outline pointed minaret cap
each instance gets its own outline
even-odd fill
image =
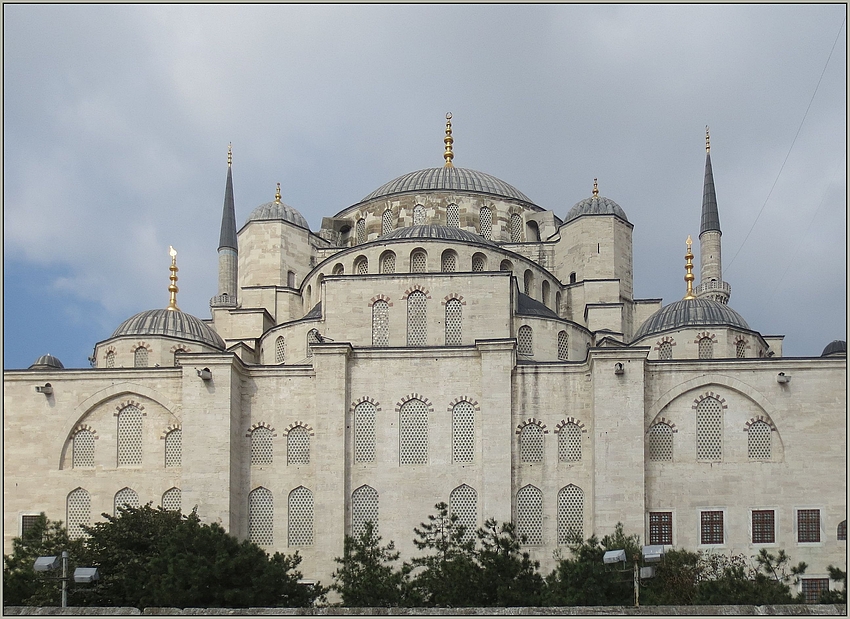
[[[446,123],[446,137],[444,138],[445,148],[444,156],[445,160],[444,167],[449,168],[454,167],[452,162],[453,156],[452,146],[453,142],[451,120],[453,114],[449,111],[446,115],[447,122]]]
[[[232,169],[232,147],[229,143],[228,150],[228,166],[220,235],[220,243],[218,249],[230,248],[238,252],[236,226],[235,206],[233,194]]]
[[[178,268],[176,265],[176,261],[177,251],[170,245],[169,252],[171,259],[171,264],[169,268],[171,273],[169,278],[171,282],[168,288],[170,295],[170,299],[169,304],[166,309],[173,311],[179,311],[176,300],[176,296],[179,289],[176,284],[178,278],[177,277]]]
[[[692,240],[690,234],[686,240],[687,246],[687,251],[685,256],[686,262],[685,268],[686,272],[685,278],[687,289],[684,298],[685,300],[690,299],[694,299],[696,298],[693,293],[693,282],[695,278],[693,272],[693,260],[694,256],[692,252]]]
[[[701,217],[700,237],[707,231],[714,231],[721,232],[717,202],[710,155],[710,146],[709,129],[706,125],[706,158],[703,197]]]
[[[599,194],[598,185],[598,179],[594,177],[593,190],[592,194],[593,198],[598,198]]]
[[[280,185],[279,181],[276,185],[276,190],[274,203],[277,204],[281,204],[281,196]]]

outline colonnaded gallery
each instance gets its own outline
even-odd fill
[[[72,534],[124,503],[190,511],[268,549],[302,554],[304,578],[329,582],[346,535],[359,532],[368,520],[408,558],[415,552],[412,530],[443,500],[471,528],[490,517],[516,523],[532,556],[548,571],[573,535],[606,534],[619,522],[647,543],[754,555],[762,548],[785,551],[810,565],[801,587],[812,597],[829,585],[827,565],[846,565],[846,342],[827,342],[820,358],[783,358],[781,336],[762,334],[729,305],[731,286],[722,276],[720,220],[707,138],[703,196],[694,195],[693,224],[700,216],[698,263],[685,239],[669,239],[683,250],[682,300],[634,299],[632,225],[622,207],[597,189],[568,209],[546,210],[513,186],[488,174],[454,166],[450,120],[446,123],[444,165],[401,175],[311,229],[302,215],[277,195],[237,225],[229,156],[219,245],[218,290],[210,301],[211,319],[200,319],[177,309],[177,254],[172,250],[168,307],[163,260],[163,296],[94,346],[91,368],[67,369],[54,356],[41,356],[30,368],[4,372],[4,548],[41,512],[66,522]]]

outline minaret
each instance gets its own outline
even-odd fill
[[[232,149],[229,144],[228,151],[228,165],[220,237],[220,243],[218,248],[219,262],[218,287],[218,296],[215,300],[217,306],[235,306],[237,299],[238,253],[235,212],[232,177]]]
[[[700,233],[699,237],[700,247],[700,281],[695,291],[697,297],[710,299],[726,304],[730,296],[731,286],[722,280],[721,237],[721,231],[710,154],[710,144],[709,129],[706,125],[706,158],[703,195]]]
[[[445,131],[446,135],[444,139],[445,147],[444,157],[445,161],[444,168],[450,168],[454,167],[452,161],[454,155],[453,154],[452,146],[453,142],[451,121],[452,115],[450,111],[446,115],[446,129]]]

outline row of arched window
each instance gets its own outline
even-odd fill
[[[134,351],[134,367],[139,368],[149,367],[149,351],[147,347],[143,346],[138,346]],[[105,367],[109,369],[115,368],[115,350],[108,350],[105,354]],[[179,347],[174,350],[172,359],[173,365],[177,366],[177,358],[179,354],[187,352],[185,348]]]
[[[397,255],[394,251],[388,250],[380,254],[377,272],[381,274],[395,274],[399,265]],[[427,272],[428,253],[423,249],[415,249],[409,254],[409,273],[422,273]],[[440,256],[440,272],[456,272],[461,267],[458,255],[454,250],[446,249]],[[480,252],[475,252],[471,258],[470,268],[471,272],[482,272],[487,270],[488,259],[486,255]],[[354,260],[353,267],[354,274],[365,275],[370,273],[370,267],[368,257],[361,255]],[[332,272],[335,275],[345,274],[343,264],[336,264]]]
[[[710,359],[714,358],[714,338],[710,336],[706,335],[701,337],[697,341],[699,359]],[[667,337],[657,344],[659,360],[668,360],[673,358],[673,346],[675,346],[675,342],[671,337]],[[736,358],[745,358],[747,345],[746,340],[740,339],[735,343],[736,354]]]
[[[528,357],[534,356],[534,340],[532,327],[528,325],[521,325],[517,332],[517,354],[521,356]],[[557,351],[558,360],[569,360],[569,336],[567,330],[562,330],[558,332]]]
[[[492,236],[493,213],[489,207],[483,206],[479,211],[478,233],[484,238],[490,240]],[[523,241],[523,220],[521,215],[515,213],[510,216],[509,230],[511,242],[517,243]],[[460,228],[460,217],[458,204],[451,203],[446,206],[446,226]],[[395,227],[395,217],[391,209],[387,209],[381,215],[381,235],[389,234]],[[359,218],[355,224],[355,244],[362,244],[368,241],[365,218]],[[426,212],[423,205],[415,205],[413,209],[413,225],[421,225],[426,223]],[[540,236],[535,222],[529,222],[531,235],[531,241],[540,241]]]
[[[521,463],[542,463],[544,459],[544,447],[546,431],[541,423],[525,423],[519,430],[519,454]],[[573,420],[556,427],[558,459],[559,462],[580,462],[582,458],[582,440],[583,426]]]
[[[66,499],[66,519],[68,534],[73,539],[80,537],[84,534],[83,526],[89,526],[91,522],[91,497],[88,491],[82,488],[77,488],[69,493]],[[124,506],[139,508],[140,503],[137,491],[125,486],[114,495],[113,506],[113,514],[117,516],[119,507]],[[162,494],[160,505],[165,509],[171,511],[181,511],[181,490],[173,486]]]
[[[287,465],[305,465],[310,464],[311,436],[312,431],[304,425],[296,425],[288,430],[286,434],[286,447]],[[273,447],[275,434],[272,429],[264,425],[260,425],[249,432],[250,446],[250,457],[251,465],[259,466],[270,465],[274,463],[274,451]]]

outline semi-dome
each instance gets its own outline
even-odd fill
[[[124,321],[112,334],[112,338],[123,336],[131,336],[144,337],[157,335],[178,338],[198,342],[221,350],[225,349],[225,343],[217,333],[200,319],[179,310],[155,309],[141,312]]]
[[[575,204],[568,213],[564,221],[566,223],[582,215],[613,215],[628,223],[628,220],[624,210],[614,201],[606,197],[597,195],[594,195]]]
[[[64,369],[64,366],[58,358],[50,354],[46,354],[39,357],[29,368],[32,370],[47,370]]]
[[[463,241],[496,246],[496,243],[491,240],[486,239],[480,235],[463,229],[437,224],[422,224],[395,229],[388,233],[380,237],[380,240],[426,238],[438,240]]]
[[[398,194],[414,192],[446,190],[452,191],[478,193],[534,204],[527,196],[511,185],[489,174],[469,169],[454,167],[441,167],[424,169],[408,173],[386,183],[361,200],[363,202]]]
[[[662,308],[649,317],[641,326],[636,333],[632,341],[636,341],[647,336],[679,328],[711,326],[727,326],[750,330],[749,326],[741,316],[727,305],[705,298],[679,300]]]
[[[305,229],[309,230],[309,225],[301,213],[296,209],[282,202],[276,200],[261,205],[255,208],[246,220],[246,224],[252,221],[268,221],[283,220]]]
[[[846,356],[846,341],[842,340],[834,340],[827,345],[823,350],[821,357],[832,356]]]

